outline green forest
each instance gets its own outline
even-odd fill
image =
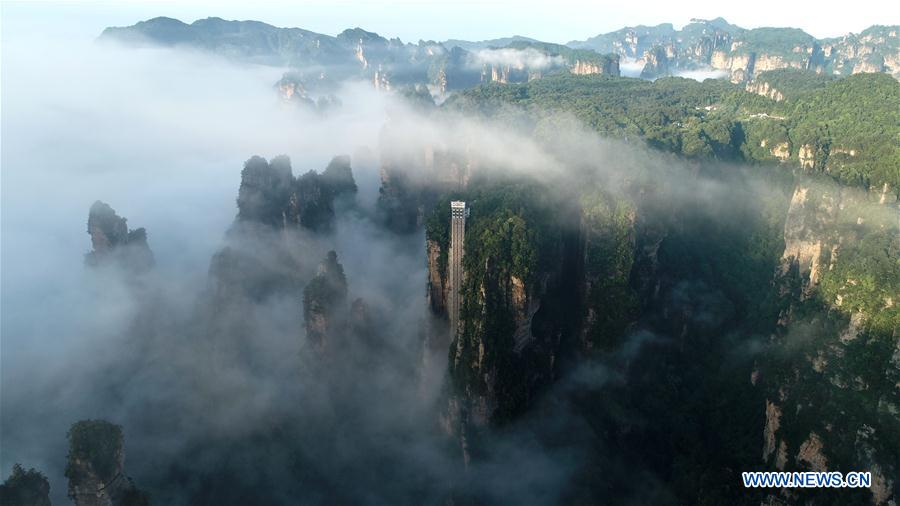
[[[677,77],[664,78],[653,81],[605,76],[578,76],[563,73],[522,84],[488,84],[455,95],[447,101],[445,108],[502,120],[523,128],[535,129],[542,119],[560,113],[568,113],[603,135],[643,141],[651,147],[691,158],[711,158],[755,163],[778,161],[776,146],[785,142],[787,161],[793,166],[802,166],[812,172],[824,173],[843,183],[869,188],[879,188],[886,183],[896,192],[900,190],[900,140],[897,136],[900,123],[900,109],[888,105],[900,103],[900,83],[884,74],[860,74],[834,81],[811,72],[781,70],[762,74],[758,81],[772,80],[772,85],[784,94],[785,100],[779,102],[747,91],[726,81],[709,79],[703,82]]]

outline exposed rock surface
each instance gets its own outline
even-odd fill
[[[899,412],[893,387],[878,386],[900,377],[900,362],[889,355],[897,349],[897,330],[884,327],[880,322],[893,307],[877,298],[877,282],[869,280],[871,292],[860,291],[858,276],[877,275],[879,256],[891,254],[873,249],[864,270],[855,274],[844,263],[853,260],[858,242],[897,237],[896,198],[882,199],[880,192],[848,188],[821,179],[803,178],[794,190],[784,227],[784,255],[775,276],[781,310],[770,354],[763,359],[762,385],[767,395],[763,461],[779,470],[805,469],[827,471],[853,469],[873,472],[869,500],[874,504],[889,504],[894,497],[896,458],[876,449],[887,438],[896,437],[896,424],[890,421]]]
[[[437,241],[429,238],[426,242],[426,248],[428,272],[428,289],[427,293],[428,301],[432,313],[443,318],[447,318],[447,303],[449,286],[445,277],[445,273],[446,266],[441,265],[441,258],[444,254],[443,262],[447,261],[447,252],[442,250],[441,244]]]
[[[776,440],[775,435],[780,427],[781,411],[779,407],[771,401],[767,400],[765,409],[766,415],[766,421],[764,431],[764,442],[762,459],[766,461],[772,456],[776,448]]]
[[[619,57],[607,58],[601,62],[591,61],[576,59],[570,67],[570,73],[578,75],[601,75],[620,76]]]
[[[671,72],[669,62],[669,58],[665,48],[660,46],[656,46],[647,51],[644,58],[646,62],[641,73],[641,77],[645,79],[651,79],[670,75]]]
[[[796,457],[797,462],[804,463],[808,465],[813,471],[823,472],[827,470],[827,459],[823,453],[823,444],[820,437],[815,433],[811,433],[807,439],[801,444]]]
[[[757,94],[771,99],[777,102],[784,101],[784,95],[768,82],[753,81],[747,84],[745,88],[748,92]]]

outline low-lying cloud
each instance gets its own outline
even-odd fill
[[[687,78],[702,82],[707,79],[720,79],[729,77],[731,73],[726,70],[720,70],[710,68],[706,69],[686,70],[674,72],[675,76]]]
[[[474,66],[490,65],[500,67],[510,67],[516,69],[543,70],[548,68],[561,66],[565,64],[565,60],[560,55],[549,55],[533,48],[518,49],[512,48],[502,48],[498,49],[484,49],[473,52],[471,56]]]

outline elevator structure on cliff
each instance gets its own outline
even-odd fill
[[[462,302],[460,293],[462,285],[464,272],[462,263],[464,251],[465,223],[469,213],[469,209],[464,201],[451,201],[451,222],[450,249],[448,258],[449,280],[449,299],[448,310],[450,322],[450,338],[455,339],[459,330],[460,312]]]

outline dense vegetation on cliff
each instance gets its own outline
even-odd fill
[[[783,88],[789,99],[780,103],[745,91],[735,85],[719,80],[696,81],[680,78],[664,78],[653,82],[616,77],[560,75],[522,84],[504,85],[491,84],[462,92],[448,100],[446,108],[498,118],[539,133],[542,120],[558,113],[572,114],[586,125],[604,135],[643,140],[650,146],[689,157],[760,162],[778,160],[775,146],[786,142],[784,155],[798,165],[828,174],[845,183],[876,188],[887,183],[893,191],[900,191],[900,145],[896,138],[896,128],[900,121],[900,110],[890,104],[900,104],[900,83],[883,74],[861,74],[823,84],[823,79],[814,74],[783,72],[774,76],[776,85]]]
[[[486,416],[494,423],[506,422],[522,411],[534,393],[534,384],[545,382],[550,375],[553,351],[548,349],[542,356],[531,349],[525,354],[514,353],[519,326],[531,323],[523,320],[522,305],[540,295],[539,285],[554,267],[563,239],[564,228],[573,224],[566,222],[565,205],[555,194],[533,181],[502,178],[473,180],[469,190],[453,194],[453,199],[463,199],[471,204],[472,214],[467,221],[463,265],[466,275],[461,291],[462,299],[460,334],[450,347],[449,366],[451,379],[458,390],[485,401],[490,407]],[[443,253],[438,264],[445,270],[450,240],[446,217],[450,198],[439,201],[426,222],[427,239],[437,242]]]
[[[646,421],[665,411],[674,420],[639,426],[601,441],[644,455],[653,454],[657,472],[688,502],[728,503],[736,497],[726,484],[739,478],[727,469],[759,466],[759,427],[773,424],[782,457],[763,456],[776,469],[812,468],[827,460],[830,469],[869,465],[880,478],[893,473],[886,452],[900,436],[891,422],[896,406],[896,354],[900,257],[894,201],[900,179],[896,138],[900,115],[900,85],[888,76],[869,74],[839,80],[799,71],[779,71],[761,76],[783,96],[778,101],[720,81],[695,82],[671,77],[650,82],[622,78],[558,76],[519,85],[486,85],[453,97],[443,106],[449,110],[488,117],[552,144],[567,114],[605,135],[621,137],[690,159],[695,171],[734,191],[711,208],[681,200],[677,184],[639,171],[628,175],[629,186],[616,196],[604,195],[597,181],[583,181],[579,187],[585,282],[579,346],[599,351],[600,363],[615,363],[631,341],[647,336],[653,351],[625,367],[628,385],[609,385],[580,395],[580,413],[594,426],[624,430],[622,420],[609,420],[611,411]],[[489,316],[499,311],[490,299],[505,301],[504,286],[489,283],[492,261],[475,252],[477,264],[467,266],[477,279],[467,292],[476,302],[467,323],[485,334],[463,333],[458,339],[470,341],[453,373],[460,391],[468,392],[493,377],[480,368],[487,351],[512,347],[513,317],[508,314],[496,322]],[[760,407],[772,399],[784,404],[780,433]],[[467,252],[494,244],[477,236],[467,238]],[[428,226],[428,237],[446,241],[445,229]],[[841,500],[869,500],[866,492],[856,491]],[[713,160],[753,162],[742,169]],[[888,496],[883,482],[873,493],[879,501]],[[584,498],[597,493],[586,480]],[[757,503],[762,498],[746,493],[741,499]],[[819,267],[808,265],[811,247]],[[513,398],[517,390],[504,384],[504,392]],[[715,430],[705,424],[721,416]],[[785,220],[801,223],[796,232]],[[552,213],[561,223],[572,218]],[[738,194],[755,187],[752,197]],[[824,503],[835,500],[811,493]],[[523,375],[502,381],[526,381]],[[699,449],[686,456],[682,448]],[[652,262],[642,256],[653,250]]]

